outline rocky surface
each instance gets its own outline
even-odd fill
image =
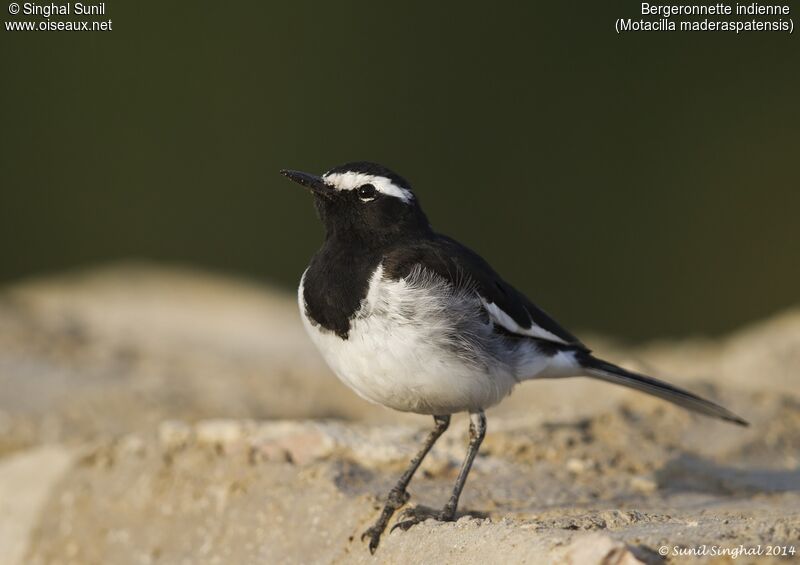
[[[375,517],[378,505],[431,425],[427,418],[395,413],[367,404],[343,387],[327,370],[303,334],[292,297],[252,284],[189,271],[121,264],[105,269],[20,284],[0,296],[0,563],[374,563],[660,563],[659,548],[668,547],[668,562],[786,562],[800,558],[712,554],[800,544],[800,312],[789,312],[718,341],[691,339],[628,349],[602,339],[584,336],[602,354],[712,397],[752,421],[746,430],[693,415],[641,394],[584,379],[524,384],[501,406],[489,412],[489,432],[463,496],[459,521],[447,524],[428,522],[386,535],[373,558],[358,537]],[[465,450],[467,421],[458,416],[412,482],[410,508],[443,505]]]

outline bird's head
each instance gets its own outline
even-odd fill
[[[282,170],[281,174],[307,188],[314,196],[317,209],[325,227],[327,237],[339,237],[360,240],[364,242],[384,243],[430,229],[428,221],[407,181],[384,166],[368,162],[352,162],[334,168],[320,176],[292,170]]]

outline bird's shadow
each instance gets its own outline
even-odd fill
[[[722,496],[730,496],[763,493],[776,493],[800,491],[800,469],[785,470],[760,468],[741,468],[719,464],[697,456],[684,453],[666,463],[662,468],[655,472],[655,477],[658,488],[662,493],[697,492]]]

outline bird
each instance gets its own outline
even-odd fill
[[[746,421],[724,407],[661,380],[623,368],[593,355],[586,345],[504,279],[479,254],[454,239],[434,231],[409,182],[385,166],[361,160],[340,165],[320,175],[285,169],[279,173],[309,190],[324,228],[324,241],[301,276],[297,298],[304,328],[328,365],[343,383],[368,401],[399,411],[432,416],[435,423],[421,448],[387,496],[380,516],[362,536],[373,555],[391,518],[410,498],[407,487],[426,455],[449,426],[452,414],[469,413],[469,443],[448,503],[432,516],[411,515],[394,526],[406,530],[423,519],[454,521],[459,499],[487,428],[485,410],[499,403],[522,381],[586,376],[645,392],[696,412],[746,427]]]

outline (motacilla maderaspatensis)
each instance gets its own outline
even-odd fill
[[[320,176],[285,169],[281,174],[311,190],[326,233],[323,244],[301,278],[298,294],[301,314],[308,333],[335,374],[363,398],[396,410],[431,415],[436,423],[424,445],[390,493],[379,519],[364,534],[373,553],[391,517],[408,499],[407,486],[426,454],[448,427],[452,413],[470,413],[470,444],[450,499],[435,519],[453,521],[464,484],[487,428],[484,410],[500,402],[522,380],[587,376],[643,391],[700,413],[746,426],[746,422],[725,408],[665,382],[627,370],[593,356],[589,348],[499,276],[483,258],[456,241],[433,230],[408,182],[383,166],[365,161],[341,165]],[[398,525],[406,529],[422,518],[411,518]]]

